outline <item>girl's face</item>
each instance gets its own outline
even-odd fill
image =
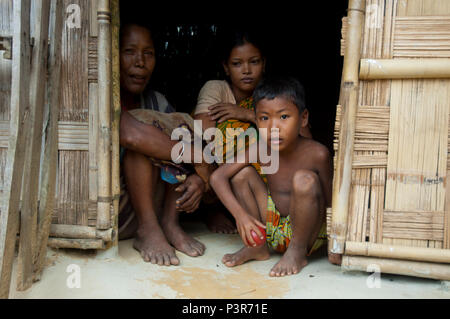
[[[263,72],[265,67],[265,61],[259,49],[252,44],[248,43],[244,43],[243,45],[233,48],[228,59],[224,64],[225,73],[230,77],[233,89],[238,91],[241,94],[248,96],[252,95],[255,88],[263,76]]]
[[[120,77],[121,87],[132,94],[139,94],[143,92],[150,79],[150,78],[155,66],[155,51],[153,41],[150,32],[146,29],[142,27],[134,25],[130,25],[124,32],[120,50]]]

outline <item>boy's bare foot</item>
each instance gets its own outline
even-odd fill
[[[305,250],[297,249],[291,245],[284,254],[280,261],[272,268],[269,274],[272,277],[281,277],[289,275],[293,275],[298,273],[306,266],[308,262],[307,262]]]
[[[179,265],[179,260],[176,255],[174,249],[167,241],[164,234],[159,226],[154,226],[152,227],[141,227],[137,230],[135,238],[133,245],[134,248],[139,251],[142,257],[145,262],[150,262],[153,264],[164,265],[168,266],[173,265]]]
[[[227,254],[222,258],[222,262],[228,267],[232,267],[240,265],[248,261],[253,260],[266,260],[270,257],[270,253],[266,245],[262,245],[264,246],[254,248],[244,247],[240,250],[235,253],[231,254]]]
[[[206,248],[204,244],[198,241],[187,234],[183,230],[178,223],[174,222],[162,222],[162,227],[165,234],[168,240],[175,248],[177,250],[188,255],[188,256],[195,257],[203,255]]]
[[[237,233],[237,229],[233,222],[226,215],[222,210],[214,210],[206,212],[205,222],[208,228],[211,232],[227,234],[233,234]]]

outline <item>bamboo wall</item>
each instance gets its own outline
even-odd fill
[[[112,179],[111,161],[112,157],[111,137],[116,133],[111,131],[111,126],[117,130],[117,123],[112,123],[111,118],[118,120],[118,116],[112,117],[112,102],[102,97],[111,96],[111,71],[111,16],[110,1],[100,0],[62,0],[64,11],[64,26],[62,34],[61,97],[58,122],[58,163],[56,197],[49,242],[50,246],[58,247],[89,248],[99,249],[113,241],[118,205],[113,205],[113,193],[118,194],[118,174]],[[3,171],[5,166],[6,150],[8,146],[10,107],[11,73],[11,60],[0,59],[0,188],[3,184]],[[0,33],[5,34],[12,33],[12,0],[0,0]],[[98,78],[102,76],[108,78],[100,89]],[[118,0],[113,0],[111,4],[113,8],[118,8]],[[102,42],[102,53],[99,59],[99,42]],[[113,151],[118,155],[118,146]],[[114,42],[119,35],[115,32]],[[78,19],[78,12],[80,25],[77,25]],[[100,69],[104,72],[99,75]]]
[[[342,268],[364,270],[370,264],[380,264],[382,272],[387,272],[450,280],[450,204],[450,188],[447,183],[447,178],[450,174],[450,102],[450,0],[368,0],[364,1],[350,1],[349,7],[355,6],[343,20],[342,54],[348,59],[351,54],[347,51],[349,28],[356,28],[349,21],[351,12],[363,17],[361,44],[359,54],[359,77],[356,88],[357,94],[356,113],[353,120],[348,115],[349,104],[344,95],[346,83],[342,86],[335,127],[335,167],[339,181],[335,180],[333,207],[329,218],[330,252],[343,255]],[[346,193],[341,186],[345,184],[343,169],[345,161],[339,157],[345,151],[344,140],[351,139],[351,155],[347,160],[352,167],[348,174],[350,186]],[[339,196],[348,197],[348,209],[339,211],[340,203]],[[419,266],[428,265],[429,271],[421,272]],[[345,238],[345,245],[341,246],[338,238]],[[357,10],[358,5],[364,6],[363,10]]]

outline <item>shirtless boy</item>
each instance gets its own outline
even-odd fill
[[[325,241],[319,238],[325,236],[325,217],[326,207],[331,204],[332,170],[330,153],[326,147],[311,139],[299,136],[299,129],[308,124],[308,112],[305,108],[304,89],[298,81],[292,78],[274,78],[263,80],[254,92],[256,119],[258,129],[266,129],[267,134],[263,134],[265,130],[260,130],[260,137],[267,143],[268,148],[279,152],[279,168],[277,172],[267,176],[267,186],[249,162],[249,154],[247,150],[246,163],[225,163],[210,176],[210,184],[220,199],[236,219],[237,228],[246,247],[232,254],[226,254],[221,261],[228,267],[233,267],[251,260],[267,260],[270,256],[269,247],[283,254],[282,258],[270,271],[270,276],[284,276],[299,273],[307,264],[307,257]],[[251,235],[252,230],[263,240],[262,233],[257,226],[265,228],[267,244],[257,246]],[[279,134],[269,134],[274,129],[278,129]]]

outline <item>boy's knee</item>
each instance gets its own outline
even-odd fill
[[[298,195],[304,195],[306,194],[311,195],[315,194],[320,186],[320,182],[318,176],[315,172],[308,170],[297,170],[294,175],[292,181],[293,191]]]
[[[237,185],[237,186],[241,185],[249,180],[250,177],[254,174],[255,170],[252,166],[247,166],[242,169],[236,174],[235,174],[231,180],[232,185]]]

